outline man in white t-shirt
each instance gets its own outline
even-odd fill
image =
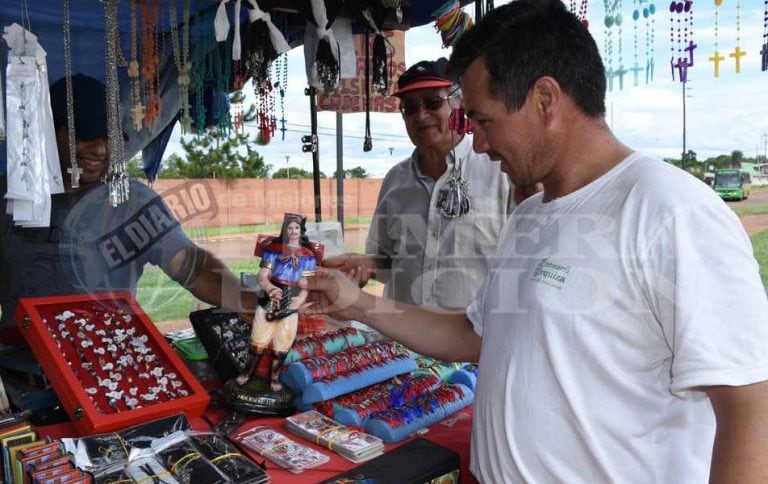
[[[310,288],[315,311],[331,312],[340,318],[361,320],[418,352],[448,360],[480,361],[473,426],[471,471],[483,482],[768,482],[768,304],[750,242],[732,211],[702,183],[677,168],[632,151],[613,136],[604,119],[605,73],[597,48],[586,27],[557,0],[518,0],[494,10],[461,38],[451,56],[451,67],[461,74],[465,106],[474,123],[474,149],[496,159],[515,185],[543,182],[544,192],[521,202],[502,231],[493,267],[466,314],[448,315],[372,298],[338,272],[322,271]]]

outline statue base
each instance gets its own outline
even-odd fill
[[[272,390],[268,381],[253,378],[241,386],[234,378],[226,382],[223,389],[223,393],[226,405],[234,410],[246,413],[270,416],[289,416],[295,411],[294,402],[295,396],[293,392],[285,387],[279,391]]]

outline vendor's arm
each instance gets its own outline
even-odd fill
[[[383,255],[361,254],[348,253],[342,255],[326,259],[321,263],[325,267],[340,270],[349,277],[357,281],[360,287],[364,287],[371,278],[377,279],[377,271],[384,270],[389,270],[391,267],[391,258]]]
[[[715,483],[728,482],[751,483],[763,483],[768,482],[768,410],[768,380],[758,383],[742,386],[713,386],[705,389],[714,408],[717,425],[711,468],[710,482]]]
[[[317,277],[309,278],[308,287],[310,294],[304,312],[311,314],[329,314],[340,320],[355,320],[363,322],[390,338],[421,354],[448,361],[478,361],[480,352],[481,339],[464,313],[436,312],[374,296],[360,290],[355,283],[338,270],[318,269]]]
[[[234,312],[245,313],[252,313],[258,303],[257,295],[248,291],[242,291],[239,279],[231,272],[223,262],[208,251],[196,245],[191,245],[179,250],[171,259],[166,274],[191,292],[194,296],[202,301]]]

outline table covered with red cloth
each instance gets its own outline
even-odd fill
[[[284,427],[285,418],[271,417],[252,417],[240,429],[256,424],[268,426],[285,434],[298,442],[321,451],[331,458],[328,462],[316,468],[310,469],[298,474],[293,474],[257,454],[243,450],[260,463],[265,462],[271,483],[317,483],[358,466],[334,452],[288,433]],[[462,483],[477,483],[476,479],[469,473],[469,453],[472,418],[472,407],[468,407],[442,421],[432,425],[422,437],[448,448],[458,453],[461,461]],[[78,436],[72,423],[62,423],[38,428],[39,435],[54,438],[73,437]],[[224,414],[221,410],[211,410],[204,417],[191,420],[192,427],[199,431],[209,430],[213,424],[219,421]],[[397,444],[386,445],[387,452],[413,439],[412,437]]]

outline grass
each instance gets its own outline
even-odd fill
[[[732,210],[739,216],[752,215],[759,215],[768,214],[768,203],[758,203],[754,204],[740,207],[731,206]]]
[[[138,285],[137,298],[140,305],[154,322],[187,319],[190,312],[199,309],[204,306],[195,299],[191,294],[169,278],[159,269],[148,266]],[[759,264],[763,286],[768,287],[768,230],[751,235],[755,258]],[[258,272],[258,259],[254,258],[249,260],[228,261],[227,265],[234,274],[238,276],[241,272],[252,273]],[[350,252],[362,253],[363,248],[353,248]],[[251,226],[263,231],[265,226]],[[369,284],[379,284],[373,281]]]
[[[760,274],[764,287],[768,287],[768,229],[751,236],[751,239],[754,251],[755,258],[756,258],[760,268]]]
[[[158,322],[162,321],[187,319],[190,312],[207,306],[200,302],[190,293],[168,277],[161,269],[148,266],[138,285],[136,298],[139,304],[153,321]],[[240,261],[228,261],[227,265],[234,274],[238,276],[241,272],[256,273],[258,269],[258,258]]]
[[[230,235],[236,235],[256,233],[279,233],[282,224],[255,224],[253,225],[225,226],[219,227],[211,227],[193,228],[186,231],[189,237],[212,237]],[[345,217],[345,225],[369,225],[372,217]]]

